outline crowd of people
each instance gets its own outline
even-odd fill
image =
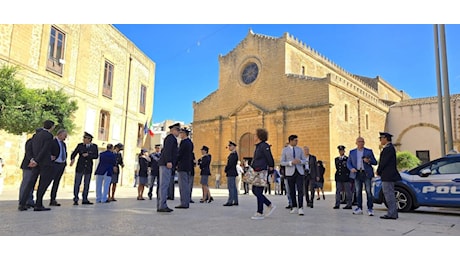
[[[255,150],[251,161],[244,160],[242,164],[238,156],[236,143],[230,140],[227,146],[229,153],[224,171],[227,183],[228,198],[223,207],[239,206],[238,198],[242,187],[247,195],[251,189],[256,198],[256,213],[250,218],[260,220],[271,215],[276,207],[265,195],[271,193],[271,184],[274,184],[274,195],[286,195],[288,204],[286,208],[293,214],[304,215],[304,198],[307,207],[313,208],[316,192],[317,200],[326,199],[323,188],[325,168],[323,162],[311,154],[308,146],[298,147],[298,135],[290,135],[281,155],[280,164],[276,166],[268,140],[267,129],[257,128],[254,135]],[[151,155],[147,149],[141,149],[138,158],[137,181],[137,200],[145,200],[144,191],[148,187],[148,199],[153,200],[153,187],[156,186],[157,212],[168,213],[174,211],[168,205],[167,200],[174,199],[174,176],[176,173],[180,197],[180,202],[175,209],[188,209],[193,202],[192,197],[195,165],[199,167],[202,192],[200,203],[210,203],[214,200],[209,189],[210,166],[212,159],[208,146],[203,145],[201,149],[201,157],[197,160],[194,153],[194,144],[189,137],[190,131],[176,123],[168,127],[170,131],[162,143],[155,145],[155,150]],[[374,167],[378,163],[372,150],[364,147],[364,140],[361,136],[356,139],[356,148],[350,151],[349,156],[345,156],[345,146],[338,145],[339,156],[335,158],[336,170],[335,174],[336,190],[334,209],[339,209],[343,191],[346,195],[346,205],[343,209],[352,209],[352,186],[356,194],[356,207],[352,212],[356,215],[363,215],[363,186],[366,193],[366,203],[368,216],[374,216],[371,190],[371,178],[379,174],[382,178],[383,191],[388,205],[388,213],[380,218],[387,219],[397,219],[398,215],[394,195],[394,184],[400,177],[396,168],[396,153],[391,141],[392,134],[380,132],[380,140],[383,147],[378,167],[374,175]],[[24,158],[21,165],[23,178],[20,189],[18,210],[24,211],[32,207],[34,211],[46,211],[52,209],[43,205],[43,196],[52,182],[49,206],[60,206],[57,197],[59,183],[67,163],[67,147],[64,141],[67,137],[67,130],[59,129],[54,137],[52,133],[56,123],[47,119],[31,138],[26,141]],[[82,204],[89,205],[93,204],[88,197],[90,183],[94,160],[99,159],[95,170],[96,188],[96,203],[107,203],[117,201],[115,196],[120,170],[124,166],[122,153],[123,144],[107,144],[105,151],[99,153],[98,146],[92,142],[93,136],[85,131],[82,142],[78,144],[70,155],[70,166],[74,165],[78,155],[75,169],[73,205],[78,206],[80,201],[80,189],[83,181],[83,190],[81,194]],[[35,200],[32,192],[38,180],[38,187]],[[250,172],[254,177],[248,178]]]

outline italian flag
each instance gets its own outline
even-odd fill
[[[153,130],[154,130],[153,122],[154,121],[150,120],[150,124],[148,130],[148,132],[150,136],[154,136],[154,134]]]

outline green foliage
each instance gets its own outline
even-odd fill
[[[396,156],[397,158],[397,167],[399,171],[408,170],[420,165],[421,162],[420,159],[410,152],[406,151],[400,151],[402,152],[397,152]]]
[[[72,115],[78,108],[76,101],[71,101],[69,97],[61,90],[28,89],[23,82],[15,77],[19,68],[12,66],[2,66],[0,69],[0,128],[12,134],[19,135],[23,133],[34,133],[36,128],[41,127],[44,121],[48,119],[56,122],[56,129],[65,128],[70,133],[76,128],[71,118]]]

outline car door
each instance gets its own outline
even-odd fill
[[[420,205],[437,206],[460,206],[460,156],[447,156],[429,163],[424,167],[420,169],[417,173],[412,175],[411,183],[416,191],[417,200]]]

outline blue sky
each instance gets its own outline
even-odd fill
[[[406,24],[351,24],[347,25],[325,24],[299,25],[281,24],[123,24],[114,24],[116,28],[125,35],[156,63],[153,122],[159,122],[168,119],[189,123],[193,121],[193,101],[200,101],[218,88],[218,54],[226,55],[244,39],[250,28],[255,33],[278,37],[287,32],[314,49],[350,73],[371,77],[380,76],[399,90],[403,90],[414,98],[437,96],[437,90],[433,24],[410,25]],[[445,25],[450,94],[460,94],[460,25],[449,25]]]

